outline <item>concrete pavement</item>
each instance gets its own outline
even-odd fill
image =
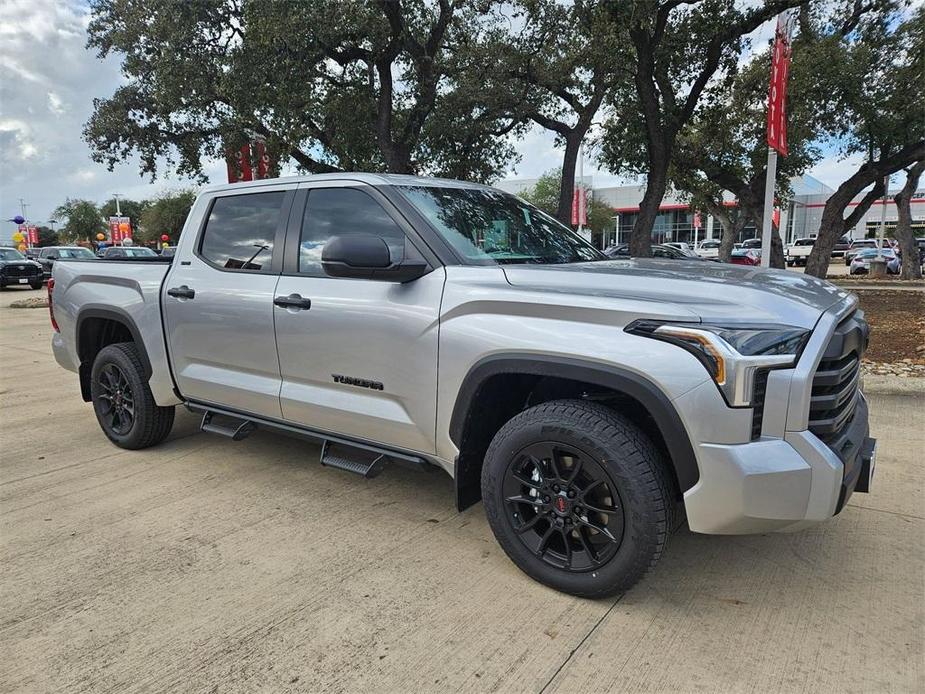
[[[10,291],[0,294],[0,458],[0,691],[394,692],[405,691],[595,692],[612,691],[822,692],[923,691],[925,644],[925,473],[923,465],[925,394],[872,396],[873,431],[882,444],[873,494],[856,494],[838,518],[799,534],[715,538],[679,531],[655,572],[623,597],[599,602],[572,598],[542,587],[520,573],[496,545],[479,506],[457,514],[448,476],[393,469],[370,481],[318,465],[318,447],[261,432],[239,444],[198,433],[196,419],[181,411],[171,439],[157,448],[135,453],[112,447],[99,431],[90,407],[80,400],[75,376],[59,369],[50,354],[47,310],[7,310],[8,301],[38,292]]]

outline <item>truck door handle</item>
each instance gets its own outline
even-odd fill
[[[168,289],[167,294],[172,297],[178,298],[191,299],[195,298],[195,290],[185,285],[180,285],[182,286]]]
[[[274,305],[285,308],[303,309],[307,310],[311,308],[311,299],[305,298],[298,294],[295,293],[288,296],[278,296],[274,298]]]

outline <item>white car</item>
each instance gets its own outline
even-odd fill
[[[708,259],[717,259],[719,254],[720,242],[719,240],[710,239],[701,242],[696,251],[700,257]]]
[[[795,265],[806,265],[807,259],[812,251],[815,243],[815,238],[801,238],[795,240],[786,250],[786,264],[791,267]]]

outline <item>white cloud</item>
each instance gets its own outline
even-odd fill
[[[49,91],[47,95],[49,112],[50,110],[53,115],[59,116],[63,114],[65,110],[62,100],[55,92]]]

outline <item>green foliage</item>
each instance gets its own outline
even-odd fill
[[[531,188],[527,189],[520,193],[521,197],[547,213],[554,216],[558,205],[561,180],[561,168],[545,172]],[[587,218],[587,227],[596,232],[609,231],[614,228],[614,210],[596,198],[590,197]]]
[[[66,222],[59,232],[60,237],[67,242],[75,242],[79,240],[93,240],[97,233],[104,232],[106,227],[99,209],[92,201],[69,198],[53,212],[54,217],[58,219],[67,218]]]
[[[167,192],[152,200],[146,202],[145,206],[140,218],[140,235],[136,240],[143,243],[154,241],[160,242],[160,236],[167,233],[170,237],[170,242],[175,245],[191,208],[195,200],[196,192],[192,190],[182,190],[178,191]]]
[[[218,0],[94,0],[88,42],[103,57],[119,55],[127,82],[108,99],[97,100],[84,132],[96,160],[111,166],[137,152],[143,173],[155,176],[161,155],[182,174],[202,177],[201,161],[257,135],[265,137],[270,154],[293,159],[305,170],[319,172],[340,169],[436,174],[483,180],[493,178],[515,155],[505,136],[518,126],[497,99],[498,93],[485,89],[485,66],[474,59],[473,37],[480,29],[482,15],[474,5],[420,0],[368,3],[319,0],[314,2]]]
[[[40,226],[37,228],[38,234],[38,242],[35,247],[42,247],[59,245],[60,243],[58,233],[52,229],[46,226]]]

